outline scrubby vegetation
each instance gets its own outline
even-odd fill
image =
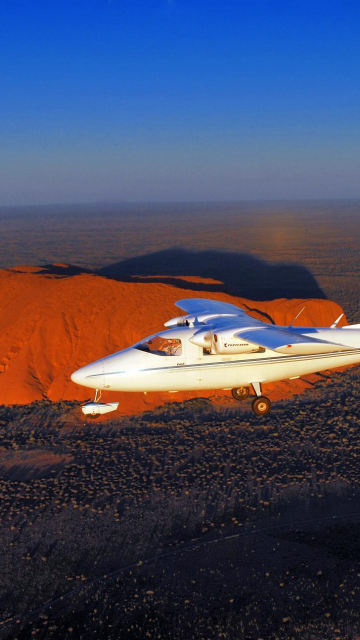
[[[249,406],[215,406],[205,399],[170,405],[142,416],[100,423],[82,421],[75,403],[35,403],[27,407],[0,408],[0,566],[1,638],[10,638],[197,638],[353,638],[360,630],[360,576],[357,572],[358,544],[353,545],[360,530],[360,442],[360,385],[357,368],[324,380],[305,395],[276,405],[269,416],[259,419],[249,411]]]

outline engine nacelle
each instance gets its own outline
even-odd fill
[[[228,331],[223,331],[219,333],[215,333],[213,336],[212,347],[213,351],[220,355],[236,354],[256,352],[259,351],[259,347],[253,344],[248,342],[244,339],[235,337],[233,335],[233,329]]]
[[[206,329],[203,329],[198,331],[188,340],[193,344],[194,344],[203,348],[211,348],[212,344],[212,334],[210,330]]]

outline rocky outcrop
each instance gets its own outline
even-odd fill
[[[185,297],[201,297],[221,300],[236,304],[258,319],[279,324],[290,324],[302,307],[306,306],[297,323],[303,326],[329,326],[343,311],[336,303],[325,300],[282,299],[265,302],[258,302],[234,297],[221,293],[211,293],[154,282],[120,282],[89,273],[73,273],[67,265],[57,265],[57,269],[51,273],[39,267],[20,267],[0,271],[0,404],[24,404],[44,398],[54,400],[87,399],[93,392],[72,383],[69,374],[83,365],[129,346],[141,338],[161,330],[165,321],[180,314],[173,302]],[[120,399],[121,413],[135,413],[170,400],[180,400],[201,395],[214,396],[214,391],[206,393],[180,393],[175,396],[167,394],[108,394],[107,399]],[[303,389],[307,382],[291,381],[272,386],[272,398],[279,398]],[[201,285],[202,278],[187,280]],[[347,324],[345,316],[339,326]]]

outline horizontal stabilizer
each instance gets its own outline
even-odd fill
[[[245,339],[254,344],[264,348],[288,355],[297,354],[302,354],[306,355],[327,353],[351,350],[351,347],[338,344],[310,337],[306,335],[300,334],[280,328],[275,327],[253,328],[244,329],[234,333],[234,337]]]

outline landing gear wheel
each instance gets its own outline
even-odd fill
[[[88,419],[96,419],[101,415],[98,413],[94,414],[87,414],[86,417]]]
[[[269,399],[265,397],[261,396],[256,398],[255,398],[252,404],[252,409],[254,413],[260,416],[265,415],[269,412],[271,407],[271,403]]]
[[[241,387],[239,388],[233,388],[231,391],[232,395],[235,400],[240,401],[246,400],[249,396],[250,395],[250,391],[249,387]]]

